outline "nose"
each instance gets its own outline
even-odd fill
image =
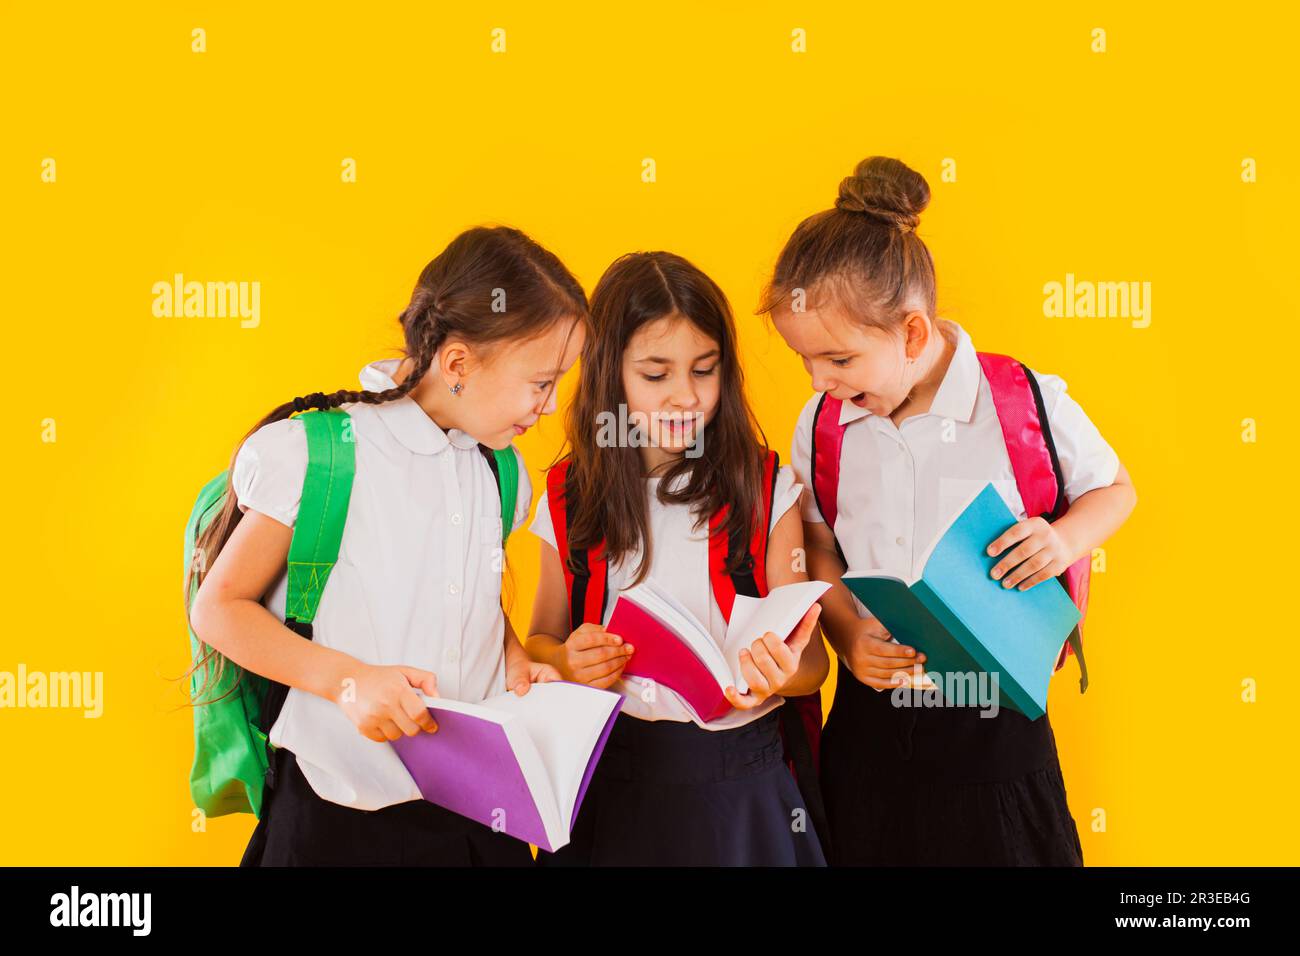
[[[674,391],[669,400],[670,404],[675,408],[688,409],[696,407],[699,403],[698,393],[692,384],[687,382]]]
[[[814,365],[810,370],[812,386],[816,392],[823,393],[832,391],[838,387],[838,382],[832,377],[825,374]]]
[[[539,411],[539,415],[549,415],[554,413],[557,407],[557,398],[556,393],[557,389],[553,386],[548,390],[545,401]]]

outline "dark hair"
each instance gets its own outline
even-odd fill
[[[697,529],[727,505],[726,532],[749,542],[760,511],[762,474],[766,442],[745,396],[732,311],[722,290],[696,266],[680,256],[659,251],[631,253],[616,260],[599,280],[591,298],[591,330],[582,355],[578,387],[565,422],[572,457],[568,482],[577,504],[567,530],[571,546],[589,548],[604,540],[607,560],[619,560],[640,546],[643,550],[634,583],[639,583],[649,572],[652,551],[643,464],[637,447],[600,447],[595,425],[601,412],[613,413],[627,400],[622,377],[623,354],[635,332],[648,323],[667,316],[680,316],[718,343],[721,375],[719,407],[696,439],[703,442],[703,455],[672,462],[657,487],[659,501],[693,505]],[[734,565],[746,559],[743,550],[731,557]],[[672,491],[681,475],[689,476],[681,488]]]
[[[242,438],[231,457],[231,473],[243,442],[260,428],[309,408],[334,408],[346,403],[383,404],[409,395],[432,366],[438,351],[447,337],[458,337],[474,345],[490,348],[508,341],[536,337],[567,317],[587,321],[588,303],[581,285],[556,256],[518,229],[499,226],[471,228],[459,234],[422,270],[408,305],[398,317],[404,336],[404,355],[414,363],[411,371],[398,386],[378,392],[342,389],[328,394],[318,392],[283,403],[267,414]],[[214,558],[230,537],[242,517],[229,477],[223,507],[198,538],[184,582],[186,599],[207,574],[207,559],[195,566],[194,557]],[[219,685],[224,665],[237,666],[209,646],[200,642],[198,655],[186,677],[203,667],[206,671],[202,686],[191,698],[201,697],[208,689]],[[507,307],[503,312],[492,308],[504,289]]]
[[[936,285],[934,263],[926,245],[915,232],[921,213],[929,203],[930,193],[926,179],[897,159],[875,156],[860,161],[853,175],[842,180],[834,207],[803,219],[783,248],[757,312],[764,315],[789,304],[797,289],[803,291],[812,309],[826,300],[843,305],[858,322],[886,329],[897,324],[910,310],[921,308],[933,319],[936,309]]]

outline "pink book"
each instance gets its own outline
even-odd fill
[[[772,589],[766,597],[759,599],[737,595],[724,641],[719,645],[707,628],[659,585],[651,580],[620,594],[606,628],[636,648],[624,669],[624,674],[653,680],[675,691],[705,723],[724,715],[733,709],[722,691],[728,686],[735,686],[742,695],[749,690],[739,665],[739,653],[768,631],[788,640],[801,619],[831,585],[821,581],[799,582]]]
[[[438,731],[401,738],[391,744],[426,800],[551,852],[567,844],[590,779],[623,701],[621,694],[574,683],[560,681],[534,684],[522,698],[510,691],[476,704],[421,695],[438,724]]]

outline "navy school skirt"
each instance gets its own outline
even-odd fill
[[[266,789],[263,812],[242,859],[240,866],[530,866],[534,864],[528,844],[419,798],[368,812],[319,798],[299,769],[295,755],[281,747],[275,753],[274,784]]]
[[[650,721],[619,714],[582,803],[570,843],[553,854],[539,850],[538,865],[689,866],[822,866],[826,863],[813,823],[790,771],[783,761],[778,708],[742,727],[718,731],[706,731],[690,722]]]
[[[1047,715],[1033,721],[1005,707],[994,717],[980,717],[980,707],[896,707],[890,690],[878,691],[860,682],[839,661],[836,694],[822,736],[821,779],[830,836],[832,865],[995,866],[1083,866],[1082,850],[1076,825],[1069,811],[1054,738]]]

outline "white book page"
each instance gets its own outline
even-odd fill
[[[831,587],[828,583],[820,581],[790,583],[773,589],[762,599],[737,595],[730,619],[723,649],[729,672],[738,691],[743,694],[748,692],[748,685],[741,673],[739,651],[747,648],[769,631],[784,640],[788,637],[808,610]]]
[[[560,822],[554,791],[546,761],[533,740],[530,726],[524,718],[524,712],[501,705],[505,696],[515,697],[513,692],[475,704],[444,698],[433,698],[418,692],[426,706],[436,711],[448,711],[470,715],[500,725],[504,731],[539,815],[551,846],[558,846],[569,840],[567,818]]]
[[[483,706],[513,718],[513,722],[526,732],[544,769],[546,788],[554,806],[556,835],[562,834],[562,840],[552,839],[552,846],[558,846],[569,840],[569,825],[579,789],[593,750],[618,700],[618,694],[566,681],[532,684],[523,698],[510,691],[484,701]],[[548,835],[552,833],[551,820],[544,814]]]
[[[651,614],[676,634],[708,670],[722,688],[732,683],[732,672],[723,653],[707,628],[664,589],[649,579],[640,585],[621,593],[620,598],[629,599]]]

